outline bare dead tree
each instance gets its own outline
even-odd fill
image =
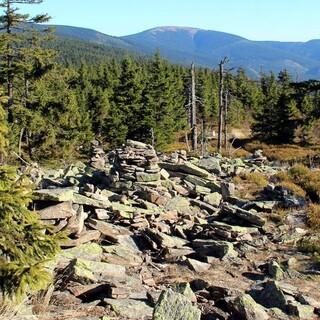
[[[229,94],[228,90],[225,90],[224,97],[224,132],[224,146],[226,151],[227,151],[228,141],[228,112],[229,98]]]
[[[193,151],[196,151],[198,146],[197,143],[198,138],[197,133],[197,118],[196,99],[196,88],[195,71],[195,67],[194,63],[192,63],[191,68],[191,81],[192,79],[191,88],[191,123],[192,147]]]
[[[229,61],[227,57],[224,58],[224,59],[220,61],[219,66],[219,110],[218,129],[218,139],[217,152],[221,154],[222,142],[222,136],[223,118],[224,98],[224,86],[225,74],[224,67]]]

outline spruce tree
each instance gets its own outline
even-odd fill
[[[26,292],[35,291],[45,288],[51,278],[49,273],[45,271],[44,264],[56,254],[58,250],[58,237],[48,233],[47,227],[40,222],[36,212],[30,211],[27,207],[30,202],[30,186],[23,177],[18,178],[14,168],[5,166],[0,166],[0,284],[1,290],[5,297],[16,298],[21,298]]]
[[[254,116],[255,123],[252,128],[254,133],[259,139],[269,141],[275,141],[278,135],[278,122],[277,115],[278,117],[277,107],[279,96],[280,95],[279,88],[275,75],[272,73],[269,75],[262,75],[261,80],[261,86],[263,95],[262,102],[262,107]]]
[[[42,0],[1,0],[0,4],[0,8],[4,8],[4,13],[0,17],[0,30],[4,31],[0,35],[0,40],[3,44],[4,49],[1,53],[1,60],[5,62],[1,64],[1,68],[4,73],[7,80],[7,93],[9,106],[12,106],[14,102],[14,84],[17,76],[25,71],[21,70],[21,65],[25,70],[23,60],[31,53],[35,55],[39,54],[33,44],[31,51],[26,51],[25,42],[31,34],[31,38],[35,39],[35,33],[28,28],[28,27],[34,23],[43,23],[48,21],[49,17],[45,14],[39,15],[32,17],[27,14],[20,14],[15,6],[17,4],[38,4],[42,2]]]
[[[30,98],[33,110],[30,114],[29,123],[30,130],[33,134],[30,142],[32,150],[33,156],[37,158],[68,158],[77,157],[81,153],[88,149],[93,138],[90,115],[86,104],[79,103],[78,91],[73,86],[76,76],[74,70],[58,68],[47,74],[35,84],[34,89]]]
[[[142,116],[143,122],[143,126],[147,141],[151,142],[151,132],[152,130],[156,146],[160,148],[173,141],[175,132],[183,127],[182,116],[184,119],[186,114],[184,109],[185,99],[183,95],[184,91],[184,87],[179,75],[166,61],[162,59],[159,52],[157,52],[154,57],[150,65],[149,72],[149,77],[143,94],[144,98],[143,112]]]
[[[43,43],[48,41],[50,37],[46,29],[41,29],[44,31],[38,31],[33,25],[46,22],[50,19],[46,14],[42,14],[31,17],[27,14],[20,14],[19,9],[14,6],[18,4],[37,4],[43,2],[40,0],[1,0],[0,7],[4,8],[3,14],[0,18],[0,29],[4,30],[0,34],[0,42],[2,42],[4,50],[0,51],[0,77],[6,79],[8,100],[7,109],[9,124],[14,124],[10,131],[10,142],[12,148],[18,148],[20,154],[23,142],[28,147],[29,155],[31,157],[31,147],[29,143],[33,134],[30,130],[31,126],[30,121],[33,117],[33,112],[30,98],[35,82],[38,80],[52,68],[54,63],[55,53],[53,50],[44,48]]]
[[[141,126],[139,115],[141,113],[143,84],[141,77],[141,71],[136,62],[133,61],[130,57],[126,57],[121,64],[121,73],[118,86],[114,89],[114,102],[110,107],[110,111],[106,121],[106,128],[108,132],[108,140],[115,146],[124,143],[127,138],[135,139],[139,139],[140,126]]]

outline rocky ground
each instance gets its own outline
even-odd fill
[[[318,319],[320,314],[319,268],[310,257],[296,250],[296,242],[307,235],[301,201],[287,190],[269,185],[253,200],[239,199],[232,178],[242,172],[259,172],[269,177],[277,172],[259,152],[244,160],[238,159],[231,160],[217,155],[200,159],[188,157],[184,151],[176,152],[169,156],[158,155],[152,147],[135,141],[128,141],[126,146],[107,154],[97,145],[93,148],[94,155],[88,165],[78,163],[63,170],[46,170],[32,169],[31,177],[38,184],[33,205],[45,223],[52,225],[53,232],[64,231],[69,237],[62,243],[63,251],[48,267],[54,273],[55,283],[31,305],[34,315],[29,319],[88,319],[92,320],[105,319],[206,320],[245,319],[249,320],[280,319]],[[285,207],[288,213],[285,220],[276,219],[275,212],[278,207]]]

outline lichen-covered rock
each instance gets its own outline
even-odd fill
[[[168,291],[163,291],[155,307],[153,315],[153,320],[200,320],[201,316],[201,311],[197,307],[193,306],[192,302],[188,298],[181,294],[173,291],[169,289]]]
[[[238,253],[234,250],[234,246],[231,242],[214,240],[207,240],[197,239],[192,242],[192,245],[195,250],[200,257],[201,257],[213,256],[218,258],[231,257],[237,257]]]
[[[119,316],[120,316],[122,320],[123,318],[127,319],[131,319],[140,320],[149,319],[152,315],[153,310],[152,307],[148,306],[145,302],[136,300],[128,299],[104,299],[104,302],[111,306],[112,310]],[[169,320],[169,318],[166,319]]]
[[[103,254],[103,250],[101,246],[99,244],[95,243],[87,243],[79,245],[79,246],[64,250],[59,254],[59,258],[63,259],[70,260],[77,258],[80,258],[95,261],[100,261]]]
[[[167,211],[171,211],[175,210],[179,213],[185,215],[193,213],[190,207],[190,201],[186,198],[185,198],[178,196],[179,197],[175,197],[169,200],[166,205],[165,208]]]
[[[257,304],[251,296],[247,294],[243,294],[243,295],[237,297],[232,303],[232,307],[234,311],[239,317],[239,319],[248,320],[268,320],[269,318],[268,314],[267,313],[261,305]]]
[[[62,202],[67,201],[73,201],[74,199],[74,190],[69,188],[58,188],[54,189],[47,189],[35,190],[33,194],[35,200],[52,201]]]
[[[214,193],[209,194],[204,197],[204,202],[206,202],[211,205],[214,206],[219,207],[220,204],[222,200],[222,195],[216,192]]]
[[[220,161],[218,158],[210,157],[208,158],[204,158],[200,160],[199,161],[197,164],[199,167],[208,171],[215,174],[221,174],[222,170],[220,165]]]
[[[275,261],[270,261],[268,265],[268,271],[269,275],[275,279],[276,280],[282,280],[284,277],[284,273],[282,269],[279,264]]]
[[[175,284],[172,288],[174,291],[183,295],[189,299],[189,300],[193,302],[197,302],[197,298],[195,294],[191,288],[189,283],[177,283],[179,284]]]
[[[258,297],[258,302],[268,308],[274,308],[272,307],[278,308],[284,311],[286,310],[287,301],[286,297],[280,287],[277,281],[268,281],[265,285],[264,289],[262,291]]]

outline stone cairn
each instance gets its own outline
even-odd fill
[[[116,150],[115,153],[113,163],[112,175],[115,181],[125,182],[129,181],[141,183],[150,183],[160,181],[160,168],[158,164],[159,159],[158,158],[156,152],[152,146],[144,143],[128,140],[125,146]]]

